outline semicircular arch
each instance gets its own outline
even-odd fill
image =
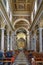
[[[14,23],[14,27],[16,24],[17,23],[22,20],[23,21],[24,21],[28,24],[29,24],[30,27],[30,24],[28,20],[23,18],[19,18],[21,19],[17,19]]]
[[[16,33],[19,29],[23,29],[27,32],[29,31],[24,27],[20,27],[15,30]]]

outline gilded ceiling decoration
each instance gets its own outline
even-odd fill
[[[33,0],[11,0],[11,1],[13,8],[12,6],[13,10],[14,11],[31,11],[32,8],[31,7],[32,3],[33,5]]]
[[[30,16],[12,16],[14,17],[13,20],[16,21],[18,19],[23,18],[29,21],[30,21]]]
[[[32,0],[10,0],[11,2],[12,11],[13,15],[13,24],[14,24],[16,20],[22,18],[28,20],[28,21],[31,25],[31,18],[30,20],[31,16],[31,13],[32,9],[31,5],[32,6],[34,1]],[[15,28],[18,29],[16,28],[25,27],[27,29],[29,29],[29,25],[25,23],[26,24],[18,24],[21,22],[23,21],[20,21],[19,23],[15,23],[17,24],[13,27]],[[24,22],[25,22],[25,21],[24,20]]]

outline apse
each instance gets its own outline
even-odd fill
[[[17,42],[17,46],[19,50],[22,50],[26,48],[26,44],[27,38],[26,39],[27,35],[26,37],[26,31],[23,29],[19,29],[17,32],[17,38],[16,36]]]

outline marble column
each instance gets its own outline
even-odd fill
[[[36,51],[36,34],[34,34],[32,41],[32,50]]]
[[[4,29],[1,29],[2,33],[1,31],[1,49],[4,53]]]
[[[17,44],[16,37],[16,33],[14,31],[13,42],[13,47],[15,51],[17,48]]]
[[[14,34],[12,34],[12,48],[14,51],[14,45],[15,41],[14,38]]]
[[[34,50],[34,36],[31,36],[31,50]]]
[[[34,50],[34,45],[35,47],[34,43],[35,44],[34,40],[35,40],[34,36],[32,36],[31,41],[31,50]]]
[[[12,50],[12,36],[11,34],[10,41],[10,50]]]
[[[0,29],[0,51],[1,49],[1,27]]]
[[[31,38],[31,51],[32,49],[32,36]]]
[[[27,33],[27,50],[30,50],[30,44],[29,33]]]
[[[30,31],[30,51],[32,48],[32,35]]]
[[[32,49],[32,36],[31,38],[31,51]]]
[[[9,31],[7,34],[7,51],[9,51]]]
[[[36,52],[36,34],[34,34],[34,49]]]
[[[42,52],[42,28],[39,28],[39,38],[40,48],[40,52]]]

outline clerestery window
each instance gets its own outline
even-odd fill
[[[3,3],[8,14],[9,14],[10,7],[9,6],[9,0],[3,0]]]
[[[8,0],[7,1],[7,12],[9,12],[9,5]]]
[[[33,11],[31,14],[31,20],[33,23]]]
[[[35,13],[36,15],[37,7],[37,0],[35,0]]]
[[[6,6],[6,2],[7,4],[6,0],[3,0],[5,6]]]
[[[37,0],[37,6],[38,8],[42,0]]]

